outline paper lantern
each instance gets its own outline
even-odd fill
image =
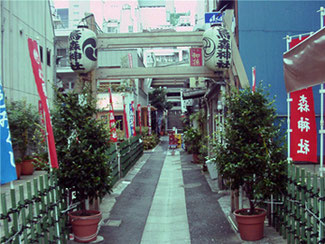
[[[205,65],[210,69],[215,71],[220,70],[228,69],[230,67],[232,55],[231,54],[231,42],[230,35],[229,31],[225,28],[221,26],[214,26],[204,32],[203,37],[203,43],[204,57]]]
[[[97,39],[96,34],[85,26],[78,26],[78,28],[70,33],[69,40],[69,59],[70,65],[73,71],[77,73],[86,73],[95,69],[97,65]]]

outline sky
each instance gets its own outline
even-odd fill
[[[119,5],[134,2],[138,0],[90,0],[90,10],[95,16],[96,21],[99,26],[102,26],[103,19],[103,15],[106,19],[109,17],[105,15],[105,14],[103,10],[105,5],[103,4],[113,3]],[[186,12],[191,11],[191,13],[196,12],[197,6],[197,4],[201,1],[199,0],[174,0],[174,4],[176,9],[176,12]],[[68,8],[69,6],[69,1],[67,0],[53,0],[56,9],[57,8]]]

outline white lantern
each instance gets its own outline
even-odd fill
[[[85,26],[78,26],[78,28],[70,33],[69,40],[69,60],[71,68],[77,73],[86,73],[95,69],[97,65],[97,39],[96,34]]]
[[[204,32],[203,37],[203,43],[204,57],[205,65],[210,69],[215,71],[220,70],[228,69],[231,64],[231,44],[230,35],[229,31],[225,28],[221,26],[214,26]]]

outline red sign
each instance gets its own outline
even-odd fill
[[[138,115],[139,127],[139,131],[141,135],[142,132],[142,128],[141,113],[141,104],[138,104],[137,107]]]
[[[200,48],[190,48],[190,66],[202,66],[202,49]]]
[[[37,42],[29,38],[28,39],[28,45],[31,62],[37,88],[45,115],[48,144],[49,149],[50,161],[53,168],[58,168],[57,154],[56,151],[54,137],[52,129],[51,121],[48,103],[45,87],[44,76],[42,70],[42,68],[38,49],[38,45]]]
[[[255,92],[256,88],[256,67],[252,67],[252,92]]]
[[[290,106],[291,115],[290,126],[292,130],[291,134],[290,151],[290,155],[293,161],[300,161],[313,162],[317,163],[317,135],[315,115],[314,109],[314,105],[313,92],[311,86],[310,88],[304,89],[290,93],[290,96],[292,100]],[[304,40],[309,37],[309,35],[298,38],[292,39],[289,45],[290,49]]]
[[[290,93],[292,99],[291,104],[291,113],[290,128],[292,129],[291,138],[290,155],[293,161],[302,161],[313,162],[317,163],[317,136],[315,115],[314,108],[313,92],[311,87],[309,88]]]
[[[127,116],[125,101],[125,97],[123,95],[123,116],[125,131],[127,140],[128,139],[129,139],[128,123]]]
[[[111,89],[109,88],[108,87],[109,99],[110,99],[109,106],[109,122],[111,134],[110,139],[110,141],[115,142],[117,142],[116,124],[114,113],[113,106],[113,105]]]

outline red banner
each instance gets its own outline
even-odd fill
[[[202,49],[200,48],[190,48],[190,66],[202,66]]]
[[[256,67],[252,67],[252,92],[255,92],[256,88]]]
[[[42,68],[38,49],[38,45],[37,42],[29,38],[28,39],[28,45],[31,62],[37,88],[45,115],[46,125],[48,144],[50,159],[51,164],[53,168],[58,168],[57,154],[56,151],[54,137],[52,129],[50,114],[48,104],[45,87],[44,76],[42,70]]]
[[[115,142],[117,142],[116,122],[114,114],[113,103],[111,90],[112,89],[108,88],[109,98],[110,99],[109,104],[109,122],[111,135],[110,137],[110,141]]]
[[[142,131],[142,127],[141,114],[141,104],[138,104],[137,107],[138,114],[139,128],[139,132],[141,135]]]
[[[291,140],[290,155],[293,161],[300,161],[313,162],[317,163],[317,135],[315,115],[314,109],[314,105],[313,92],[311,87],[309,88],[290,93],[292,99],[291,104],[291,114],[290,127],[292,130],[291,136]]]
[[[152,134],[151,121],[151,105],[149,105],[147,106],[148,112],[148,135],[151,135]]]
[[[291,134],[290,151],[290,155],[293,161],[300,161],[313,162],[317,163],[317,135],[315,115],[314,109],[314,105],[313,92],[311,86],[310,88],[304,89],[290,93],[290,96],[292,99],[290,106],[291,114],[290,127],[292,130]],[[301,36],[302,37],[292,39],[289,45],[290,49],[309,37],[309,35]]]
[[[129,135],[128,124],[127,115],[125,102],[125,98],[123,95],[123,116],[125,131],[127,140],[128,138],[129,140]]]

